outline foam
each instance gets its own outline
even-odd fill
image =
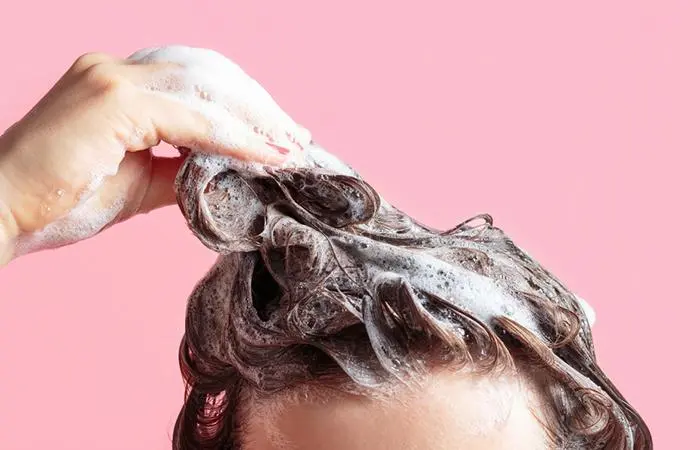
[[[388,246],[382,243],[372,242],[363,251],[367,260],[371,261],[376,276],[381,276],[390,270],[398,276],[410,280],[414,288],[435,295],[459,306],[472,313],[485,323],[490,324],[494,318],[506,315],[534,333],[540,335],[536,319],[531,309],[527,308],[521,301],[512,295],[495,280],[449,263],[428,253]]]
[[[98,194],[91,196],[84,196],[74,208],[66,215],[49,224],[41,230],[33,233],[26,233],[19,236],[16,243],[15,254],[19,256],[37,251],[57,248],[90,238],[95,235],[116,219],[124,206],[126,198],[122,195],[117,197],[105,208]]]
[[[579,296],[575,295],[576,299],[581,307],[582,310],[587,319],[589,326],[593,326],[597,320],[597,315],[594,309],[586,300]]]
[[[229,148],[275,154],[288,152],[286,160],[294,161],[302,158],[301,154],[311,141],[311,133],[296,123],[291,117],[282,110],[267,91],[236,64],[216,51],[182,46],[143,49],[129,57],[132,62],[140,64],[167,63],[174,65],[156,73],[146,84],[146,88],[184,103],[198,111],[210,121],[212,142]]]

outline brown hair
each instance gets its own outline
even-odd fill
[[[310,384],[374,390],[396,380],[408,380],[435,367],[455,366],[488,372],[517,365],[534,374],[551,408],[546,425],[555,446],[562,449],[653,449],[648,427],[597,365],[589,324],[576,298],[563,284],[515,245],[501,230],[493,226],[490,215],[481,215],[443,233],[420,224],[388,204],[352,170],[315,147],[305,168],[274,169],[246,166],[224,158],[194,154],[185,162],[177,181],[178,201],[190,227],[203,243],[222,255],[191,295],[187,311],[185,335],[180,348],[180,367],[187,386],[185,402],[175,427],[173,449],[236,449],[241,436],[244,415],[239,409],[246,391],[270,393]]]

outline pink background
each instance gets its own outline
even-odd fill
[[[445,227],[478,212],[491,211],[499,225],[598,309],[599,319],[595,332],[601,364],[650,424],[658,449],[689,449],[697,432],[697,372],[695,339],[700,299],[692,281],[698,278],[697,150],[700,114],[700,15],[695,1],[483,2],[470,1],[306,0],[34,1],[2,2],[0,36],[0,128],[5,128],[29,109],[80,53],[97,50],[122,55],[153,44],[178,43],[215,48],[231,57],[259,80],[291,115],[314,132],[316,139],[358,168],[391,201],[426,222]],[[176,360],[187,295],[214,258],[190,235],[175,207],[138,218],[70,248],[28,256],[0,271],[0,447],[4,449],[166,449],[183,393]]]

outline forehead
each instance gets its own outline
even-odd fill
[[[300,399],[277,402],[265,402],[253,406],[251,415],[248,419],[246,450],[364,450],[368,449],[399,450],[409,449],[454,450],[511,450],[515,448],[546,449],[544,431],[532,410],[533,402],[527,388],[513,378],[500,380],[452,375],[434,377],[415,389],[401,389],[387,398],[377,399],[339,395],[323,398],[312,396]]]

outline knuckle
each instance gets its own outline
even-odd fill
[[[84,71],[98,63],[103,62],[109,59],[108,55],[103,53],[95,52],[90,52],[82,55],[76,59],[71,68],[73,71],[78,72]]]
[[[86,69],[83,74],[85,81],[94,88],[100,91],[112,92],[120,90],[124,83],[121,77],[116,72],[113,66],[107,63],[102,62],[93,65]]]

